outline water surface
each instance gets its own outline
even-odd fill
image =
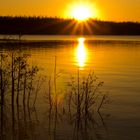
[[[78,37],[72,36],[73,37],[67,36],[46,36],[23,36],[24,39],[33,40],[50,40],[53,42],[48,44],[47,43],[42,46],[21,46],[22,52],[23,52],[31,55],[30,64],[37,65],[40,69],[40,74],[45,77],[45,76],[49,77],[53,74],[56,61],[56,68],[57,72],[60,72],[60,76],[57,80],[58,86],[62,91],[67,89],[67,84],[71,76],[77,77],[77,73],[79,72],[80,77],[86,76],[90,71],[94,71],[95,75],[99,78],[99,80],[104,82],[104,87],[103,85],[102,90],[108,92],[110,97],[111,102],[105,107],[102,110],[103,123],[100,122],[99,116],[95,115],[100,125],[94,126],[95,130],[91,129],[91,131],[89,131],[88,138],[96,139],[117,140],[136,140],[140,139],[140,133],[139,135],[140,127],[140,84],[140,43],[134,43],[135,41],[139,41],[140,37],[131,36],[127,37],[108,36],[107,37],[103,36]],[[36,112],[38,112],[38,121],[34,125],[33,132],[32,137],[25,137],[25,139],[31,139],[40,138],[44,139],[48,136],[48,139],[75,139],[73,129],[74,131],[74,125],[68,124],[60,119],[56,129],[49,133],[48,124],[46,121],[48,120],[48,116],[43,113],[47,111],[43,91],[38,98],[38,104],[36,107]],[[123,42],[123,43],[118,42],[112,43],[101,43],[103,42],[96,43],[92,42],[93,39],[100,40],[109,40],[126,41],[127,43]],[[1,49],[1,52],[5,52],[9,50],[7,46],[5,49]],[[63,43],[63,40],[71,40],[74,42]],[[60,42],[56,44],[54,40],[59,40]],[[78,134],[79,140],[83,135]],[[60,110],[60,112],[64,113],[64,110]],[[128,43],[128,41],[134,41],[132,42]],[[35,120],[33,117],[31,121]],[[89,43],[88,40],[91,40]]]

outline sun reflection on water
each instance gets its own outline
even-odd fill
[[[81,69],[82,68],[86,65],[85,64],[87,57],[87,51],[84,43],[85,39],[86,38],[78,38],[78,44],[76,52],[76,54],[78,65]]]

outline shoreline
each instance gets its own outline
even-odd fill
[[[10,39],[0,39],[0,45],[9,45],[7,46],[12,45],[13,47],[13,45],[17,46],[15,45],[22,45],[20,46],[25,45],[42,45],[57,44],[64,44],[73,43],[71,44],[75,43],[79,43],[78,42],[77,40],[26,40]],[[90,43],[99,44],[103,44],[101,43],[106,44],[140,44],[140,41],[139,40],[135,41],[137,40],[132,41],[134,40],[102,40],[96,39],[98,40],[85,40],[85,43],[92,44]]]

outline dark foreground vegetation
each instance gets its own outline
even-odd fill
[[[11,34],[26,35],[30,34],[34,35],[38,34],[43,35],[140,35],[140,23],[136,22],[113,22],[103,21],[91,19],[87,20],[89,21],[78,23],[76,20],[72,19],[51,18],[40,17],[0,17],[0,34],[7,34],[7,35]]]
[[[75,140],[79,139],[84,140],[90,140],[94,138],[98,139],[102,139],[102,134],[107,133],[106,125],[103,116],[100,112],[101,108],[109,101],[106,93],[102,92],[101,88],[104,82],[99,82],[97,77],[91,72],[86,76],[88,77],[81,78],[79,69],[77,72],[77,77],[71,77],[69,81],[67,86],[64,91],[60,90],[58,84],[58,80],[60,73],[57,69],[57,60],[55,57],[55,62],[53,76],[43,77],[39,76],[39,67],[30,65],[28,60],[30,56],[17,51],[10,50],[6,53],[0,53],[0,140],[38,140],[40,139],[44,140],[49,139],[55,140],[56,139],[67,139],[68,133],[69,132],[69,140]],[[47,113],[36,113],[42,111],[42,108],[39,107],[43,101],[43,109]],[[67,123],[67,127],[62,129],[60,129],[60,125],[62,127],[66,125]],[[64,130],[68,127],[71,129],[67,132]],[[102,132],[98,131],[103,128]],[[96,121],[99,119],[101,121]]]

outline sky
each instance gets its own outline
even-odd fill
[[[140,22],[140,0],[0,0],[0,15],[3,16],[8,16],[6,15],[13,16],[50,16],[55,17],[53,16],[68,18],[66,17],[70,17],[71,10],[73,5],[77,5],[77,7],[79,3],[86,4],[87,4],[90,6],[92,6],[92,11],[93,13],[96,12],[96,16],[92,17],[102,20],[117,21],[136,21]]]

